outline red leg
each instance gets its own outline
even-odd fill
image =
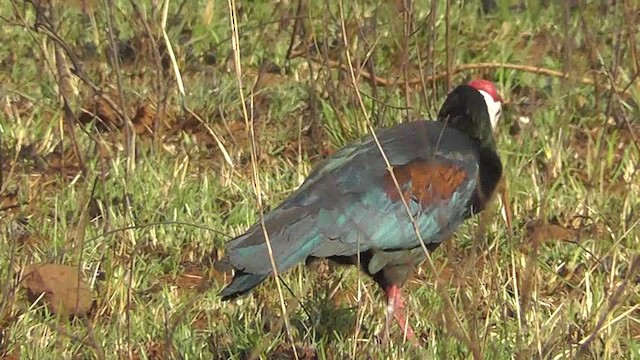
[[[407,320],[404,314],[404,303],[400,288],[394,285],[393,285],[385,289],[387,301],[386,317],[384,333],[384,340],[388,339],[389,329],[392,318],[394,318],[402,330],[405,339],[413,341],[415,337],[414,332]]]

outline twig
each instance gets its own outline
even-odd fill
[[[469,64],[463,64],[452,67],[451,72],[452,75],[467,71],[489,69],[506,69],[519,71],[559,78],[567,79],[571,76],[567,73],[547,68],[527,65],[507,63],[473,63]],[[373,75],[362,69],[359,74],[366,79],[373,80],[377,86],[397,86],[398,82],[394,79],[389,79]],[[423,82],[439,80],[447,77],[447,72],[443,71],[430,75],[415,77],[408,80],[408,85],[418,85]],[[348,72],[350,70],[347,64],[343,64],[337,61],[328,59],[323,59],[313,56],[308,57],[316,63],[327,65],[332,68],[336,68]],[[596,85],[596,81],[591,78],[583,77],[578,80],[583,84],[592,85]],[[616,86],[612,89],[621,94],[625,94],[627,89],[623,89]],[[293,58],[303,55],[305,52],[294,52]]]
[[[599,319],[590,335],[582,340],[579,348],[578,355],[586,353],[588,349],[604,325],[606,320],[609,316],[618,306],[621,302],[621,298],[625,290],[629,284],[629,280],[635,277],[640,267],[640,256],[636,255],[633,259],[625,278],[619,286],[615,290],[609,299],[609,302],[606,310]]]
[[[74,243],[74,247],[76,251],[77,263],[76,295],[76,299],[80,299],[80,293],[82,277],[83,249],[87,231],[87,226],[89,219],[89,208],[91,201],[95,199],[95,195],[98,183],[98,176],[96,176],[93,182],[93,185],[87,199],[86,198],[86,191],[81,193],[78,202],[82,205],[76,226],[73,236]],[[101,344],[96,338],[90,322],[84,315],[82,319],[86,329],[87,329],[87,336],[96,352],[97,357],[101,360],[105,359],[104,349]]]
[[[82,170],[83,174],[87,171],[75,134],[75,128],[74,126],[78,121],[70,106],[70,101],[72,93],[70,80],[71,76],[62,48],[58,45],[54,45],[56,67],[58,72],[58,90],[63,103],[65,124],[78,160],[79,165]],[[54,6],[52,6],[50,17],[54,14],[53,10]]]
[[[83,316],[81,319],[87,331],[88,344],[95,350],[97,358],[100,360],[106,359],[105,354],[104,348],[98,340],[95,333],[94,329],[91,323],[87,317]],[[79,275],[80,278],[80,272]]]
[[[162,57],[156,39],[151,30],[149,23],[146,19],[136,0],[130,0],[130,3],[143,27],[147,37],[151,44],[151,51],[153,55],[157,75],[154,78],[158,98],[160,99],[158,109],[158,111],[154,113],[153,126],[154,145],[156,149],[160,149],[160,141],[162,138],[163,128],[159,125],[163,122],[166,112],[167,104],[169,97],[169,87],[165,86],[166,82],[162,64]]]
[[[0,125],[0,195],[2,191],[4,183],[4,173],[3,168],[4,162],[3,155],[2,142],[4,131],[2,127]]]
[[[167,53],[171,61],[173,71],[178,85],[178,89],[180,96],[180,104],[183,110],[192,116],[204,126],[216,143],[221,151],[226,162],[233,168],[234,166],[233,162],[221,139],[205,121],[188,107],[186,103],[186,94],[184,84],[178,64],[166,28],[168,14],[169,0],[165,0],[163,7],[163,12],[161,22],[161,27],[164,41],[167,49]],[[184,4],[184,1],[181,5],[181,8]]]
[[[291,32],[291,36],[289,46],[286,53],[287,54],[285,58],[287,59],[291,58],[291,55],[294,49],[294,45],[297,33],[298,27],[302,27],[301,23],[303,19],[301,15],[303,8],[302,4],[302,0],[298,0],[296,12],[296,16],[294,18],[293,30]]]
[[[445,7],[445,69],[446,67],[445,74],[447,89],[447,91],[451,90],[452,86],[452,75],[453,77],[452,68],[452,60],[453,54],[451,53],[450,34],[450,21],[451,4],[450,0],[447,0]]]
[[[117,233],[122,232],[133,230],[137,230],[149,227],[162,226],[166,226],[170,225],[191,227],[212,232],[223,236],[230,239],[232,236],[224,232],[203,225],[186,222],[178,221],[162,221],[158,222],[153,222],[135,225],[127,226],[106,231],[87,240],[83,242],[83,246],[86,246],[95,242],[96,241],[108,236],[113,235]],[[61,256],[64,255],[64,250],[63,248]],[[24,203],[17,206],[24,205],[28,203]]]
[[[108,35],[111,48],[111,63],[116,79],[120,105],[122,112],[124,123],[125,149],[126,163],[125,176],[123,180],[124,184],[124,202],[127,221],[134,225],[134,217],[127,185],[129,177],[134,174],[136,153],[135,149],[136,141],[136,134],[131,119],[128,117],[126,103],[120,69],[118,49],[116,42],[115,29],[115,16],[114,12],[116,8],[114,0],[106,0],[105,5]],[[130,357],[132,353],[131,334],[131,308],[133,283],[135,256],[131,256],[127,275],[128,284],[127,288],[125,318],[126,318],[126,330],[127,350]],[[135,237],[132,230],[125,232],[131,244],[135,244]]]
[[[345,47],[345,53],[348,65],[347,68],[351,77],[352,84],[356,89],[356,95],[367,124],[368,129],[385,163],[386,168],[390,175],[398,192],[403,193],[394,172],[391,164],[380,142],[372,125],[363,100],[359,92],[356,75],[353,66],[350,51]],[[461,340],[465,341],[470,350],[474,353],[474,358],[478,357],[476,349],[470,342],[469,336],[466,332],[451,300],[445,290],[441,287],[437,287],[444,302],[448,313],[453,314],[456,321],[457,328],[462,331],[463,335]],[[405,198],[401,196],[400,199],[411,222],[414,232],[416,235],[419,243],[425,254],[426,259],[431,271],[436,274],[437,270],[433,261],[430,256],[429,251],[421,235],[418,227],[407,202]],[[343,0],[339,2],[340,19],[343,41],[347,44],[347,34],[344,13],[344,5]]]
[[[234,65],[239,94],[242,107],[242,112],[251,141],[251,155],[252,175],[257,208],[259,213],[260,223],[274,276],[278,293],[283,317],[286,330],[295,358],[299,359],[293,337],[287,313],[287,310],[275,260],[272,245],[265,225],[262,201],[262,194],[257,164],[257,146],[255,137],[253,117],[253,110],[249,113],[242,86],[242,68],[240,54],[240,46],[239,39],[236,7],[235,0],[228,0],[230,23],[232,34],[232,48],[234,59]],[[249,99],[253,101],[253,94]]]
[[[70,72],[66,62],[65,57],[61,50],[63,42],[58,36],[59,41],[54,41],[54,53],[56,65],[56,69],[58,77],[54,76],[54,80],[58,86],[60,98],[61,96],[65,123],[72,141],[73,147],[83,174],[87,172],[75,135],[73,124],[78,121],[69,104],[70,98],[70,93],[69,88],[71,87],[69,79]],[[33,6],[36,13],[37,22],[34,26],[37,32],[38,27],[42,25],[48,29],[51,33],[55,33],[53,24],[56,20],[56,13],[54,5],[50,5],[50,12],[49,16],[44,15],[41,10],[41,6],[30,1],[26,1]],[[14,13],[19,18],[21,26],[28,31],[34,42],[38,42],[32,30],[27,24],[26,20],[18,10],[14,0],[12,2]],[[44,53],[45,50],[41,50],[46,63],[49,65],[49,68],[53,74],[54,70]],[[46,23],[41,23],[40,19]]]
[[[404,90],[404,96],[407,107],[411,108],[412,101],[409,80],[409,39],[412,33],[413,25],[413,0],[403,0],[402,10],[403,16],[403,32],[404,30],[402,46],[402,66]],[[411,112],[407,111],[407,121],[411,121]]]
[[[102,99],[120,118],[124,117],[123,111],[117,106],[113,100],[103,93],[102,89],[93,82],[86,73],[82,65],[71,48],[58,34],[49,18],[45,16],[38,17],[39,21],[32,28],[26,23],[26,19],[22,16],[14,0],[11,1],[14,12],[20,21],[20,26],[27,30],[34,42],[39,42],[35,34],[42,34],[54,42],[54,46],[62,48],[67,59],[71,61],[73,68],[66,68],[94,91],[94,95]],[[65,113],[65,119],[72,119],[78,124],[78,119],[70,106],[67,98],[63,96],[63,109]],[[84,134],[97,144],[98,140],[90,133],[83,128],[85,127],[80,127]],[[43,54],[43,60],[48,66],[51,72],[54,72],[53,67],[48,60],[46,54]],[[79,150],[75,150],[84,173],[86,169],[83,164]],[[16,162],[12,162],[9,174],[10,178]],[[38,10],[38,5],[33,3],[33,1],[27,1]],[[57,57],[63,57],[58,52]],[[75,137],[74,131],[70,136]],[[78,146],[74,138],[74,145]],[[93,115],[94,119],[97,116]],[[16,159],[18,154],[16,152]]]
[[[114,9],[117,9],[113,0],[107,0],[105,5],[107,24],[107,31],[111,48],[111,64],[113,68],[116,79],[119,98],[122,111],[122,118],[125,124],[124,130],[125,140],[125,149],[127,164],[127,175],[130,175],[133,171],[135,167],[135,143],[136,134],[131,120],[127,114],[126,108],[126,103],[122,81],[120,74],[120,68],[117,43],[116,44],[115,27],[115,20]]]
[[[71,62],[74,67],[70,69],[72,74],[73,74],[89,87],[113,109],[119,117],[123,118],[124,115],[122,110],[118,107],[114,101],[104,94],[102,88],[92,81],[86,73],[82,64],[75,54],[71,47],[59,36],[50,23],[40,23],[35,24],[33,29],[35,33],[40,33],[51,39],[63,49],[67,57]],[[21,17],[22,25],[26,29],[31,30],[31,27],[28,26],[25,19]],[[17,6],[13,0],[12,4],[14,7],[14,13],[19,14]],[[38,39],[32,34],[31,34],[35,42]]]
[[[224,159],[231,168],[235,167],[234,166],[232,159],[223,143],[221,139],[207,123],[198,115],[190,109],[185,105],[184,110],[202,124],[215,141],[223,155]]]
[[[180,93],[181,97],[181,103],[184,103],[185,93],[185,88],[177,62],[174,51],[166,30],[166,25],[167,21],[169,4],[170,0],[165,0],[163,7],[163,11],[161,23],[162,34],[165,41],[166,49],[169,56],[171,60],[172,66],[178,85],[178,89]],[[185,2],[182,2],[180,9],[181,9]]]
[[[436,74],[436,63],[435,59],[437,58],[436,49],[437,49],[438,31],[437,29],[438,25],[437,21],[438,15],[438,1],[431,1],[431,20],[429,24],[431,35],[431,41],[429,45],[428,61],[429,69],[431,74]],[[431,100],[432,108],[437,114],[438,108],[438,102],[435,95],[437,92],[437,83],[435,78],[428,80],[426,75],[421,72],[420,76],[423,83],[430,82],[432,93]],[[427,92],[425,87],[425,97]]]

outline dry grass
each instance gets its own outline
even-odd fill
[[[163,2],[157,6],[135,1],[55,2],[50,6],[15,1],[1,9],[0,52],[0,247],[0,357],[13,358],[348,358],[568,358],[603,359],[640,358],[640,241],[638,192],[640,73],[637,26],[640,8],[632,2],[564,4],[513,6],[501,0],[495,13],[478,14],[479,6],[449,1],[398,1],[369,4],[294,2]],[[221,304],[216,293],[230,279],[209,266],[227,239],[259,219],[258,208],[268,211],[299,185],[313,165],[342,145],[379,127],[433,115],[450,87],[477,76],[495,80],[507,100],[504,123],[499,126],[498,145],[503,158],[513,223],[509,229],[500,199],[484,216],[467,224],[438,251],[407,286],[412,323],[425,342],[421,349],[401,344],[399,335],[388,349],[376,344],[375,335],[383,324],[383,299],[371,282],[355,270],[321,262],[314,270],[301,267],[282,275],[282,289],[271,279],[242,301]],[[69,321],[49,313],[40,303],[32,303],[18,284],[18,276],[28,265],[42,261],[80,267],[96,301],[88,316]],[[237,16],[236,32],[230,24],[231,8]]]

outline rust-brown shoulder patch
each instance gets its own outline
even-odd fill
[[[451,198],[456,189],[467,179],[467,174],[465,170],[457,166],[449,164],[436,163],[423,160],[418,160],[399,166],[393,168],[394,174],[403,192],[402,196],[408,201],[412,198],[416,199],[421,204],[423,208],[433,204],[439,201]],[[400,200],[400,195],[396,187],[390,174],[386,173],[384,177],[384,192],[392,202],[396,202]],[[410,187],[405,186],[410,182]]]

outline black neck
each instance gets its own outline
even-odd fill
[[[501,161],[497,153],[493,150],[485,148],[480,148],[479,153],[479,184],[472,200],[472,213],[476,214],[483,210],[491,199],[497,187],[499,182],[502,177],[503,169]]]
[[[483,96],[476,89],[466,85],[462,85],[453,90],[448,96],[438,115],[438,120],[444,122],[447,126],[455,128],[470,137],[478,146],[479,176],[479,183],[471,203],[471,214],[476,214],[483,210],[492,197],[502,176],[502,164],[496,150],[496,144],[486,103]]]

